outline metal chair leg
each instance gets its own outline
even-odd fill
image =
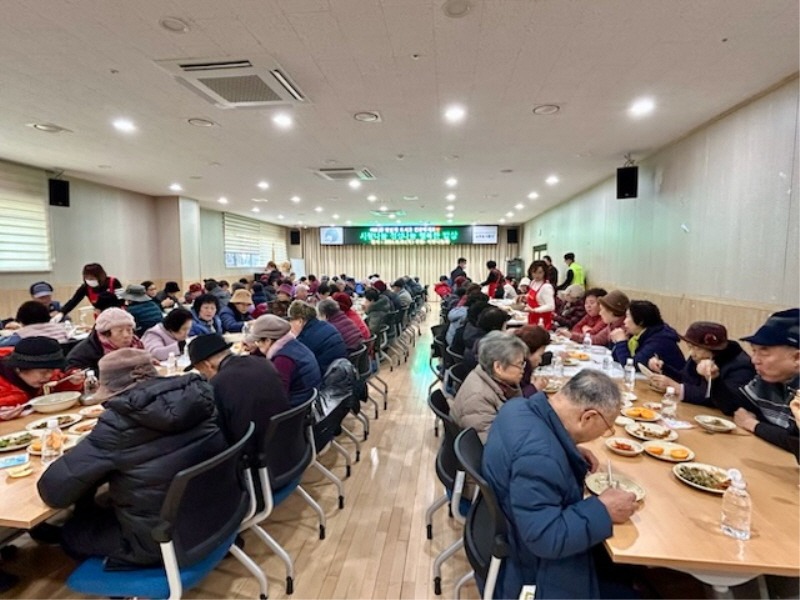
[[[318,503],[302,486],[298,486],[296,490],[302,499],[317,513],[319,520],[319,539],[325,539],[326,525],[326,517],[322,508]]]
[[[259,525],[253,525],[250,529],[275,555],[279,557],[284,564],[286,573],[287,589],[290,581],[293,589],[294,571],[293,560],[286,550]],[[287,590],[287,594],[292,592]]]
[[[436,594],[441,594],[441,568],[443,563],[458,552],[463,546],[463,537],[461,537],[440,553],[435,559],[433,567],[434,584],[435,590],[438,586],[439,592]]]
[[[317,460],[315,459],[311,466],[320,471],[322,475],[336,485],[338,490],[339,509],[343,509],[345,500],[343,483],[338,477],[325,467]]]
[[[335,440],[331,440],[331,445],[334,449],[334,450],[345,458],[346,466],[346,478],[349,478],[351,474],[351,470],[352,460],[350,456],[348,451]]]
[[[361,446],[360,442],[357,438],[352,432],[342,425],[341,424],[342,433],[354,443],[356,447],[356,451],[355,462],[360,462],[360,456]]]
[[[262,569],[253,561],[253,559],[237,546],[234,543],[229,550],[229,552],[255,577],[259,584],[260,592],[260,600],[266,600],[268,597],[268,580]],[[287,585],[287,594],[291,594],[293,589],[289,590]]]
[[[426,533],[427,539],[432,539],[432,521],[433,515],[438,509],[447,504],[449,500],[447,494],[444,494],[439,497],[430,505],[426,511],[425,519],[426,525]]]
[[[471,580],[474,580],[475,576],[474,571],[470,571],[459,579],[455,586],[455,599],[460,600],[461,594],[461,590],[466,583]]]

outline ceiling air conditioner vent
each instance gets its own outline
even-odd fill
[[[247,59],[235,60],[226,59],[222,60],[195,59],[165,60],[155,61],[158,66],[174,76],[178,82],[220,108],[245,108],[304,103],[307,99],[273,58],[266,55]]]
[[[354,179],[365,181],[371,181],[376,179],[374,175],[365,167],[358,168],[348,167],[343,167],[339,168],[320,168],[314,172],[323,179],[330,181],[348,181]]]

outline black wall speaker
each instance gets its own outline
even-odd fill
[[[519,244],[518,237],[518,228],[510,228],[506,230],[506,240],[507,244]]]
[[[290,245],[300,245],[300,231],[298,230],[290,230]]]
[[[633,198],[637,198],[638,186],[638,167],[636,166],[617,168],[617,177],[616,181],[617,185],[617,199]]]
[[[69,181],[56,179],[48,179],[49,193],[49,204],[52,206],[69,207],[70,205]]]

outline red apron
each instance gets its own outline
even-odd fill
[[[543,326],[548,332],[551,328],[552,324],[553,311],[548,312],[537,313],[531,312],[528,313],[528,323],[531,325],[538,325],[540,318],[543,322]],[[534,290],[532,284],[527,295],[527,305],[532,309],[537,308],[540,306],[537,299],[538,290]]]

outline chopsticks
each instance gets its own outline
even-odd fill
[[[615,482],[612,475],[612,469],[611,462],[610,458],[607,462],[607,469],[608,487],[611,488],[616,488],[617,486],[617,482]]]
[[[77,375],[81,374],[85,374],[90,368],[86,368],[78,371],[74,371],[62,378],[55,381],[47,382],[42,387],[47,390],[45,394],[49,393],[52,388],[57,385]]]

